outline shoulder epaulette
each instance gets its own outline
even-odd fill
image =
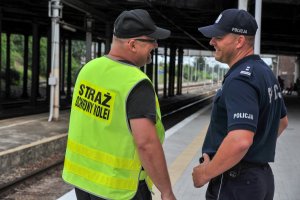
[[[240,71],[240,75],[248,77],[250,77],[252,73],[252,68],[253,70],[252,66],[247,65],[245,68]]]

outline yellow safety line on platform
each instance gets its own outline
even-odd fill
[[[172,186],[174,186],[193,158],[194,158],[200,147],[202,147],[206,131],[207,131],[208,125],[206,127],[202,129],[198,135],[193,140],[181,153],[171,165],[168,169],[170,175]],[[153,190],[153,191],[155,195],[153,195],[153,200],[157,200],[161,199],[160,193],[156,187],[154,185]],[[192,175],[190,178],[192,179]]]

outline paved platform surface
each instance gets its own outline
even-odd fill
[[[209,121],[210,115],[210,107],[206,107],[206,108],[189,117],[166,132],[166,139],[164,144],[164,148],[172,183],[177,200],[204,200],[207,185],[199,189],[193,188],[192,176],[191,176],[193,167],[198,164],[198,159],[201,153],[201,149],[203,141]],[[300,149],[298,148],[300,143],[300,136],[299,132],[300,128],[300,99],[295,96],[285,96],[288,110],[289,122],[289,126],[278,140],[277,146],[275,163],[271,163],[275,178],[275,193],[274,200],[300,200],[300,155]],[[73,190],[58,199],[61,200],[71,200],[76,198]],[[154,200],[160,199],[159,191],[155,190]]]
[[[46,113],[28,116],[7,119],[5,120],[0,120],[0,152],[2,153],[5,151],[35,142],[43,139],[48,138],[55,136],[59,134],[66,133],[67,131],[69,116],[69,110],[60,111],[59,121],[48,122],[48,116]]]

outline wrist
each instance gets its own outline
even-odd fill
[[[208,181],[209,181],[214,177],[211,173],[211,172],[210,168],[211,170],[210,163],[208,163],[208,164],[204,166],[204,174],[203,172],[204,176],[204,179]]]

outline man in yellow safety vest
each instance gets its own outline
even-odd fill
[[[164,39],[170,36],[170,31],[156,26],[147,11],[140,9],[121,12],[114,24],[113,40],[111,50],[109,54],[88,62],[80,71],[74,88],[66,153],[63,174],[63,179],[68,183],[74,185],[77,198],[81,200],[86,199],[152,199],[151,193],[152,181],[161,193],[161,198],[165,200],[174,200],[175,197],[172,190],[163,150],[161,144],[164,138],[164,130],[161,120],[161,115],[157,97],[150,79],[138,68],[151,62],[151,51],[158,47],[157,39]]]

